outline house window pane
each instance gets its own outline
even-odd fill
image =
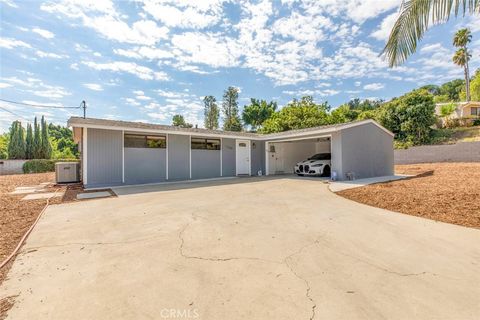
[[[125,135],[124,140],[124,147],[129,148],[144,148],[146,147],[146,143],[145,136],[141,135]]]
[[[166,138],[163,136],[149,136],[143,135],[125,134],[124,139],[124,147],[127,148],[166,148]]]
[[[210,150],[220,150],[220,139],[215,139],[197,138],[193,138],[192,136],[191,141],[191,149]]]
[[[478,116],[479,114],[479,110],[480,108],[476,107],[471,107],[471,115]]]
[[[146,143],[148,148],[166,148],[166,139],[165,137],[157,136],[147,136],[146,139]]]
[[[206,148],[209,150],[220,150],[220,140],[216,139],[207,139],[206,142]]]
[[[244,142],[240,143],[239,142],[239,147],[246,147],[247,146],[246,143],[242,143]]]
[[[191,138],[191,149],[206,149],[206,139],[195,138]]]

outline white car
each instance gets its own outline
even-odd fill
[[[299,162],[295,165],[294,170],[295,174],[302,176],[306,175],[313,176],[330,176],[331,168],[331,153],[320,153],[314,155],[306,160]]]

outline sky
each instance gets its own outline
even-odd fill
[[[203,128],[203,96],[214,95],[221,104],[223,91],[229,86],[238,87],[240,108],[249,103],[250,98],[274,100],[281,106],[296,98],[311,94],[317,102],[328,101],[334,108],[353,98],[379,98],[387,100],[425,84],[437,84],[463,77],[463,69],[450,62],[455,50],[451,43],[454,32],[467,25],[473,31],[471,70],[480,67],[480,20],[478,16],[455,19],[431,28],[422,39],[417,51],[405,64],[391,70],[380,54],[397,15],[401,0],[276,0],[244,1],[194,0],[172,1],[129,0],[29,1],[0,0],[0,98],[34,104],[45,104],[60,107],[78,107],[83,99],[87,102],[87,117],[170,124],[173,115],[182,113],[188,122]],[[0,102],[0,106],[16,114],[12,114],[0,109],[0,132],[5,132],[13,120],[31,121],[34,116],[45,115],[48,121],[64,125],[70,116],[82,116],[81,109],[42,109]]]

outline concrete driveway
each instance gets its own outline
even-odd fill
[[[0,297],[19,295],[7,319],[300,319],[478,319],[480,312],[480,230],[464,228],[373,208],[344,199],[328,191],[326,184],[319,179],[279,178],[250,178],[154,187],[118,189],[119,198],[86,201],[73,204],[51,206],[34,230],[0,290]]]

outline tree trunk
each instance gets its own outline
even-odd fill
[[[465,57],[465,67],[464,65],[465,72],[465,76],[466,94],[466,101],[469,102],[470,100],[470,80],[469,73],[468,56],[468,52],[466,46],[464,47]]]

